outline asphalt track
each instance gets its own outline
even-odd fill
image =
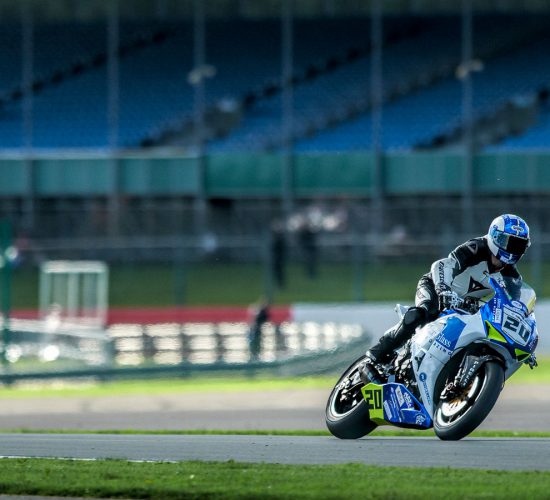
[[[106,458],[165,461],[194,460],[321,464],[359,462],[378,465],[476,468],[514,470],[550,470],[550,439],[495,439],[467,438],[459,442],[443,442],[434,437],[406,438],[369,437],[354,441],[343,441],[330,437],[234,435],[142,435],[32,434],[0,434],[0,455],[23,457],[61,457],[83,459]],[[96,430],[115,429],[160,430],[203,429],[298,429],[325,430],[324,407],[329,391],[320,389],[227,393],[188,393],[147,396],[128,395],[112,397],[5,399],[0,401],[0,429],[49,429]],[[546,385],[510,386],[505,387],[497,404],[479,429],[550,431],[550,392]]]
[[[317,464],[360,463],[385,466],[476,468],[500,470],[550,470],[550,439],[521,439],[517,438],[497,439],[467,438],[458,442],[446,442],[433,438],[404,438],[376,437],[350,441],[345,441],[330,437],[223,435],[142,435],[44,434],[0,434],[0,447],[2,456],[17,457],[60,457],[84,459],[97,459],[104,458],[149,461],[175,461],[188,460],[257,462],[291,464]]]
[[[259,430],[286,429],[325,430],[324,409],[329,389],[305,389],[301,390],[277,390],[262,392],[231,392],[188,393],[156,395],[126,395],[103,397],[4,399],[0,400],[0,429],[48,430],[113,430],[117,429],[150,430],[224,430]],[[479,428],[490,430],[506,430],[550,432],[550,392],[547,385],[533,385],[525,386],[511,385],[505,387],[494,409]]]

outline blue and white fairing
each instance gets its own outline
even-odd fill
[[[373,383],[368,384],[362,388],[363,396],[368,406],[370,419],[379,425],[383,425],[388,423],[400,426],[424,429],[429,429],[432,425],[432,421],[430,416],[424,407],[409,390],[405,385],[398,383],[391,382],[380,385]]]
[[[534,291],[526,285],[522,287],[518,300],[512,300],[498,283],[494,284],[501,289],[495,288],[496,292],[492,300],[481,309],[480,313],[490,341],[501,350],[507,351],[511,359],[521,362],[526,360],[535,351],[538,341],[538,334],[535,315],[533,311],[536,298]],[[522,363],[517,363],[516,369]]]
[[[521,366],[522,362],[534,352],[538,337],[533,309],[535,300],[533,290],[526,285],[519,300],[512,300],[503,287],[491,277],[490,282],[495,291],[495,296],[474,315],[457,312],[446,314],[418,330],[412,338],[411,353],[413,368],[422,400],[432,419],[434,410],[434,390],[437,379],[442,369],[456,352],[473,343],[488,343],[499,353],[506,363],[506,379]]]

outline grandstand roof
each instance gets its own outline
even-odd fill
[[[107,7],[113,0],[62,1],[58,0],[27,0],[38,14],[35,22],[62,21],[66,20],[86,22],[104,19]],[[193,15],[193,0],[119,0],[119,12],[122,19],[190,19]],[[281,0],[203,0],[207,17],[226,18],[244,17],[248,18],[269,17],[279,17],[281,13]],[[368,15],[372,4],[363,0],[301,0],[294,3],[295,14],[300,17],[311,17]],[[447,0],[383,0],[384,12],[388,14],[457,14],[461,12],[461,2],[451,2]],[[550,12],[550,4],[545,0],[472,0],[472,7],[477,12],[497,12],[501,13],[520,12]],[[9,22],[20,18],[23,1],[19,0],[3,0],[0,4],[0,19]]]

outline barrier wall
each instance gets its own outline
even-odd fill
[[[201,174],[198,159],[173,154],[160,157],[142,154],[122,155],[112,159],[104,155],[66,154],[62,156],[37,155],[30,161],[20,157],[3,156],[0,160],[0,196],[107,196],[114,193],[141,196],[198,195],[201,185]],[[293,190],[295,195],[302,197],[325,195],[369,196],[372,192],[374,163],[371,152],[358,153],[297,154],[293,158]],[[260,153],[212,154],[205,159],[204,184],[206,195],[212,197],[271,197],[282,195],[284,158],[281,154]],[[384,155],[382,162],[383,191],[390,195],[423,194],[459,195],[465,187],[465,164],[463,156],[457,153],[393,153]],[[473,191],[484,194],[515,193],[550,193],[550,152],[544,153],[486,153],[475,156],[473,166]]]

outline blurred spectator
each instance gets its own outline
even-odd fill
[[[261,350],[262,330],[263,325],[270,320],[270,307],[268,302],[263,298],[256,307],[251,308],[252,318],[250,324],[249,334],[248,339],[249,343],[250,361],[257,361],[259,358]]]
[[[218,241],[217,237],[214,233],[210,232],[206,232],[201,236],[201,240],[200,242],[202,251],[204,256],[213,256],[217,252],[218,248]]]

